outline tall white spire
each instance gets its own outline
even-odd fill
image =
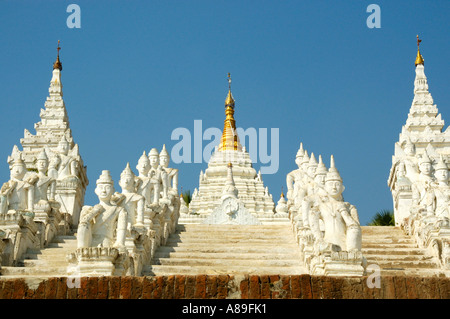
[[[419,45],[421,41],[417,35],[418,50],[415,65],[415,72],[416,74],[414,84],[414,98],[404,127],[400,136],[400,142],[404,142],[409,138],[415,143],[427,143],[436,139],[429,137],[432,135],[438,135],[441,133],[444,126],[444,122],[441,117],[430,93],[427,78],[424,71],[424,60],[421,54]],[[426,145],[422,145],[421,146],[426,147]]]
[[[53,65],[52,76],[49,88],[49,95],[44,103],[45,108],[40,110],[40,121],[34,124],[35,132],[37,133],[33,134],[25,128],[24,132],[24,136],[20,141],[23,148],[22,155],[28,169],[36,168],[36,159],[44,148],[50,162],[53,158],[55,165],[53,168],[56,172],[56,200],[61,203],[61,212],[72,214],[72,220],[75,226],[78,222],[79,214],[84,203],[84,197],[86,188],[89,182],[87,177],[86,168],[80,155],[78,145],[74,143],[66,109],[63,98],[61,78],[62,65],[60,60],[59,53],[61,49],[58,40],[57,57]]]

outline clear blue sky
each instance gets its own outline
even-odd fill
[[[231,71],[233,94],[236,100],[235,116],[238,128],[279,128],[280,167],[277,173],[262,177],[277,202],[287,173],[296,168],[294,161],[300,141],[310,153],[323,154],[326,166],[332,153],[346,187],[344,198],[357,207],[362,224],[366,224],[377,211],[393,207],[387,181],[395,143],[404,124],[413,98],[414,64],[416,53],[416,33],[423,39],[421,51],[425,59],[425,70],[433,97],[445,121],[450,119],[450,40],[450,1],[330,1],[249,1],[174,0],[154,1],[35,1],[1,0],[0,5],[0,86],[1,100],[0,179],[2,183],[10,179],[6,159],[15,144],[19,145],[25,128],[34,133],[34,123],[38,122],[40,109],[44,107],[56,51],[57,40],[61,40],[62,81],[65,101],[74,137],[87,168],[90,184],[87,189],[86,204],[95,204],[97,200],[93,192],[96,180],[104,168],[110,170],[116,182],[128,161],[134,170],[141,153],[165,144],[169,150],[179,141],[171,141],[172,131],[180,126],[193,131],[195,120],[202,120],[203,128],[223,127],[225,98],[227,91],[226,73]],[[197,188],[199,173],[207,163],[172,165],[180,170],[180,185],[184,190]],[[367,5],[377,3],[381,9],[381,29],[369,29],[366,24]],[[81,7],[81,28],[68,29],[66,8],[73,2]]]

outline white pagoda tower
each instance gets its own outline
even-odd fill
[[[228,74],[229,88],[228,94],[225,101],[225,112],[226,116],[220,144],[215,149],[211,157],[205,172],[201,171],[199,181],[199,188],[194,191],[189,207],[189,213],[190,217],[195,216],[202,218],[209,216],[220,203],[222,192],[226,184],[229,164],[232,165],[234,183],[238,191],[238,198],[244,203],[245,209],[256,217],[261,218],[270,218],[274,216],[275,212],[275,205],[271,196],[268,192],[268,188],[264,186],[261,176],[252,166],[252,162],[249,154],[240,143],[236,130],[234,115],[235,107],[235,101],[231,92],[231,81],[230,74]]]
[[[414,97],[412,103],[406,122],[399,136],[399,141],[395,143],[395,150],[392,159],[392,165],[388,181],[388,185],[392,192],[396,225],[400,226],[404,219],[409,216],[412,202],[412,185],[417,182],[419,175],[419,164],[421,159],[426,157],[430,159],[433,166],[436,166],[442,155],[443,162],[447,164],[450,159],[450,131],[448,127],[444,132],[444,121],[439,113],[437,108],[429,91],[427,78],[424,72],[424,60],[420,50],[420,41],[417,35],[417,40],[418,50],[415,65]]]
[[[74,143],[64,102],[63,97],[61,78],[62,65],[59,58],[60,45],[58,40],[57,58],[53,65],[52,78],[50,82],[49,93],[44,105],[46,109],[41,109],[40,114],[41,121],[34,125],[37,134],[32,134],[26,128],[24,131],[24,137],[20,141],[24,151],[19,151],[18,147],[14,146],[12,153],[8,160],[9,164],[20,153],[29,171],[36,169],[35,161],[39,153],[44,150],[50,162],[49,170],[48,174],[53,176],[57,180],[56,187],[56,200],[61,204],[60,211],[71,215],[73,226],[77,225],[81,209],[84,203],[85,192],[88,182],[86,171],[83,161],[79,154],[78,145]]]

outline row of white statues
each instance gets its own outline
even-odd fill
[[[312,274],[323,275],[363,275],[365,264],[361,252],[361,229],[357,209],[349,203],[344,201],[342,195],[344,188],[340,174],[335,166],[334,157],[331,155],[330,168],[326,168],[320,155],[318,163],[313,152],[310,157],[301,143],[295,161],[299,168],[287,174],[287,203],[290,216],[297,239],[303,253],[303,261]]]
[[[121,193],[115,191],[114,183],[108,170],[104,170],[96,182],[95,192],[100,202],[93,206],[84,206],[81,212],[77,233],[78,248],[76,253],[69,256],[70,261],[75,265],[72,269],[80,274],[98,272],[99,263],[98,256],[105,249],[115,248],[123,256],[129,256],[128,262],[122,258],[122,264],[119,268],[116,261],[117,255],[110,256],[111,262],[116,265],[112,271],[112,266],[106,271],[115,274],[125,274],[138,275],[145,271],[144,267],[149,266],[156,248],[164,242],[175,229],[179,215],[180,201],[177,190],[178,170],[169,167],[169,155],[164,145],[160,153],[154,148],[150,151],[148,157],[145,151],[139,159],[137,165],[138,175],[136,176],[128,163],[120,176],[119,184],[121,188]]]
[[[17,210],[32,211],[36,205],[41,205],[48,206],[48,201],[55,201],[56,181],[70,177],[77,179],[77,168],[79,163],[77,159],[78,155],[72,153],[77,153],[77,149],[72,149],[69,155],[70,145],[64,135],[59,144],[58,149],[54,152],[44,147],[35,158],[36,172],[28,170],[24,161],[22,153],[15,145],[12,153],[8,158],[11,174],[11,179],[3,185],[1,193],[3,200],[0,213],[6,213],[7,207],[12,207]]]
[[[426,148],[422,154],[416,156],[414,144],[409,140],[405,142],[405,156],[399,160],[395,167],[396,171],[396,187],[393,188],[397,192],[410,186],[412,197],[412,205],[409,211],[398,222],[403,225],[406,218],[412,213],[414,214],[419,213],[440,218],[449,218],[450,189],[448,167],[441,154],[437,159],[432,159],[428,154]]]
[[[0,223],[9,244],[14,247],[8,250],[15,251],[9,255],[2,262],[7,265],[16,265],[19,261],[22,254],[29,248],[41,248],[47,245],[58,232],[64,232],[69,226],[59,211],[60,203],[55,200],[56,179],[48,175],[49,160],[44,148],[35,159],[37,171],[29,171],[22,157],[22,153],[16,150],[8,159],[10,167],[10,180],[3,184],[0,191]],[[27,236],[22,236],[22,229],[28,229]],[[24,220],[24,216],[29,217]]]
[[[108,170],[103,171],[96,183],[95,192],[99,199],[99,203],[95,206],[84,206],[81,214],[78,229],[78,248],[102,245],[107,246],[115,245],[124,248],[126,233],[131,234],[133,227],[144,227],[144,211],[158,208],[161,201],[169,203],[169,193],[172,199],[178,196],[177,188],[178,170],[168,167],[169,157],[164,145],[160,155],[154,147],[150,152],[148,157],[144,152],[138,161],[137,168],[139,175],[135,175],[131,169],[129,163],[121,174],[119,183],[123,193],[115,192],[114,183]],[[107,218],[112,218],[118,222],[108,222]],[[117,234],[117,238],[112,242],[112,234]],[[117,229],[113,227],[117,223]]]
[[[450,198],[449,170],[442,154],[438,154],[433,146],[429,145],[421,154],[417,154],[415,146],[409,138],[402,143],[402,150],[397,150],[391,174],[391,188],[393,196],[396,224],[401,227],[409,234],[414,236],[420,247],[428,248],[442,268],[450,268],[450,214],[449,210]]]
[[[74,225],[78,225],[77,233],[78,251],[69,257],[78,272],[88,274],[95,270],[98,265],[98,252],[94,248],[111,248],[118,249],[111,260],[115,260],[121,254],[129,255],[134,258],[132,266],[121,267],[122,271],[132,274],[142,271],[145,262],[149,263],[156,247],[166,240],[170,233],[174,231],[178,218],[180,202],[177,189],[178,177],[178,169],[169,168],[169,155],[164,145],[161,152],[154,148],[149,153],[149,157],[144,153],[138,161],[137,167],[139,174],[135,175],[128,164],[120,176],[121,193],[115,191],[114,184],[109,172],[104,170],[97,181],[95,191],[100,203],[96,205],[83,207],[78,221],[70,220],[69,225],[63,223],[62,227],[65,231]],[[58,178],[76,177],[75,172],[78,163],[71,157],[63,157],[64,153],[52,152],[47,149],[42,149],[35,159],[35,170],[28,169],[19,150],[16,147],[8,158],[10,169],[10,180],[4,183],[0,191],[0,220],[3,238],[11,242],[9,250],[13,251],[2,263],[6,265],[17,265],[22,255],[29,248],[44,248],[56,234],[61,234],[62,217],[59,211],[61,204],[55,197],[55,189]],[[26,227],[33,231],[27,233],[27,238],[20,238],[21,228]],[[117,273],[117,265],[105,269],[105,274]],[[63,150],[67,144],[62,141],[59,149]],[[91,248],[88,253],[82,249]],[[64,164],[58,166],[51,163]],[[145,238],[148,242],[145,248]],[[77,265],[82,262],[84,266]]]

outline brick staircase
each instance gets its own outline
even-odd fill
[[[227,274],[267,274],[288,275],[303,274],[307,272],[300,264],[300,252],[289,224],[283,225],[260,225],[256,226],[236,225],[179,224],[175,233],[170,236],[165,246],[160,246],[156,251],[152,266],[147,269],[147,275],[202,274],[210,275]]]

